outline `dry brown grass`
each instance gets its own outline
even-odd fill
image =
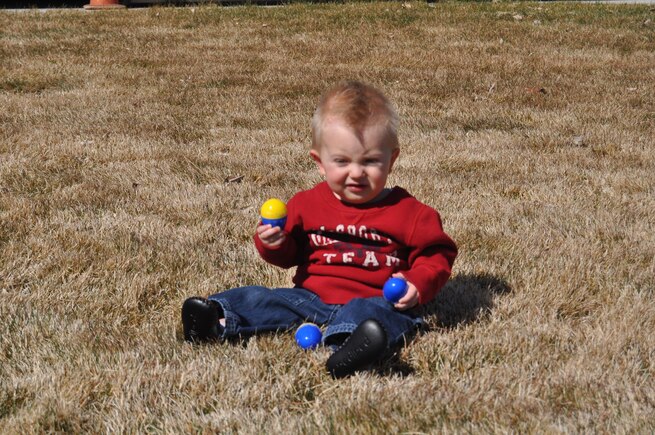
[[[655,309],[653,305],[655,241],[655,24],[650,7],[561,4],[472,4],[377,3],[257,7],[154,8],[108,13],[57,11],[0,14],[0,404],[0,432],[292,432],[561,432],[650,433],[655,430]],[[319,94],[329,85],[347,77],[367,80],[386,90],[403,115],[401,157],[392,180],[442,212],[447,230],[462,248],[453,278],[426,313],[433,330],[416,340],[378,373],[334,382],[323,370],[326,350],[303,354],[286,334],[260,337],[238,346],[191,346],[180,341],[179,309],[184,298],[243,284],[285,285],[291,275],[263,264],[250,243],[259,204],[270,195],[285,198],[319,180],[308,156],[310,114]],[[241,183],[224,181],[242,175]]]

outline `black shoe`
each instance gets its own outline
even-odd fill
[[[184,340],[191,342],[197,342],[217,340],[221,337],[222,329],[218,322],[220,307],[216,302],[199,297],[190,297],[183,303],[182,312],[182,320],[184,332]]]
[[[357,327],[343,345],[332,354],[326,363],[327,369],[334,378],[342,378],[364,369],[372,363],[378,361],[384,354],[387,348],[387,334],[379,322],[373,319],[368,319],[361,323]]]

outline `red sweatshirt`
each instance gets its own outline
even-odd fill
[[[272,264],[285,268],[297,266],[293,284],[316,293],[327,304],[345,304],[354,298],[382,296],[382,287],[391,274],[400,271],[419,291],[419,303],[424,304],[432,300],[449,278],[457,250],[455,243],[443,230],[439,213],[417,200],[402,188],[396,187],[382,200],[371,204],[353,205],[342,203],[334,195],[325,181],[312,188],[297,194],[287,203],[288,217],[284,230],[288,233],[285,243],[276,249],[267,249],[255,234],[254,241],[263,259]]]

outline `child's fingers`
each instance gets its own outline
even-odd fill
[[[285,233],[280,233],[273,236],[273,237],[266,240],[262,240],[263,243],[269,248],[276,248],[282,245],[284,242],[286,238],[284,234]]]
[[[403,311],[412,308],[418,304],[418,292],[414,286],[410,284],[407,294],[397,302],[394,306],[397,310]]]
[[[266,225],[261,225],[257,227],[257,232],[258,236],[263,243],[271,247],[277,246],[283,243],[286,237],[285,234],[280,227],[273,227],[268,224]]]
[[[412,308],[417,305],[417,302],[409,301],[411,302],[399,302],[393,306],[400,311],[404,311],[409,309]]]
[[[269,224],[265,225],[261,225],[257,228],[257,232],[261,239],[262,238],[268,238],[272,237],[276,234],[278,234],[282,232],[281,228],[276,226],[277,227],[273,227]]]

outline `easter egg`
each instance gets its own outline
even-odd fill
[[[283,228],[286,223],[287,213],[287,209],[284,202],[276,198],[273,198],[266,201],[262,206],[260,212],[262,224],[266,225],[269,224],[273,227],[279,226],[277,227]]]
[[[304,350],[314,349],[321,343],[322,339],[322,335],[321,331],[318,326],[312,323],[303,323],[296,331],[295,335],[295,339],[299,347],[300,347]]]
[[[406,295],[407,291],[407,283],[404,279],[400,278],[393,277],[386,281],[383,287],[383,294],[386,299],[391,302],[396,303]]]

